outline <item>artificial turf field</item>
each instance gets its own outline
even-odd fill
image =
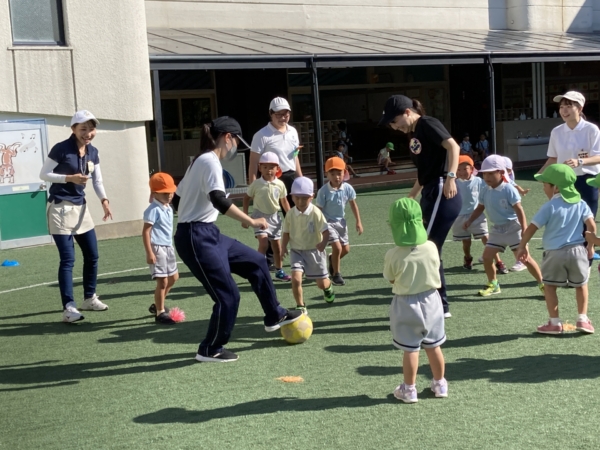
[[[48,284],[9,292],[5,291],[55,280],[59,257],[54,246],[1,251],[0,259],[19,260],[20,268],[0,268],[0,346],[2,357],[0,364],[0,448],[14,449],[189,448],[217,449],[450,448],[598,448],[600,352],[598,336],[569,333],[558,337],[535,335],[535,327],[548,319],[544,303],[528,271],[499,276],[502,294],[484,299],[475,295],[487,279],[479,263],[471,273],[463,269],[460,243],[446,243],[444,261],[453,317],[445,322],[448,340],[443,346],[449,390],[448,399],[435,399],[429,388],[430,373],[423,351],[417,382],[420,403],[408,406],[395,400],[390,392],[402,381],[401,352],[392,348],[387,316],[392,287],[381,276],[383,256],[393,241],[386,222],[389,203],[408,192],[408,188],[358,194],[358,201],[366,233],[357,237],[352,216],[348,218],[352,250],[341,266],[348,285],[336,288],[335,304],[326,304],[314,283],[305,286],[306,302],[315,327],[312,338],[304,344],[289,347],[277,333],[265,333],[260,306],[246,281],[238,280],[243,299],[229,349],[239,354],[239,361],[227,364],[196,363],[193,358],[206,327],[213,303],[184,265],[180,264],[181,278],[166,301],[169,306],[178,306],[187,312],[187,321],[170,327],[158,326],[147,312],[154,286],[147,271],[141,237],[100,241],[100,275],[97,292],[111,308],[104,312],[87,312],[84,322],[62,324],[58,286]],[[533,189],[522,201],[529,220],[545,199],[540,185],[526,172],[519,184]],[[254,247],[253,233],[229,218],[219,218],[221,231]],[[563,318],[574,324],[576,316],[574,290],[559,290]],[[599,325],[598,278],[595,263],[590,283],[590,318]],[[275,284],[282,305],[294,306],[290,284]],[[304,377],[304,383],[285,384],[275,378],[290,375]],[[541,262],[540,240],[532,242],[532,255]],[[76,283],[76,298],[83,297],[80,279]],[[475,243],[475,257],[481,255],[482,243]],[[511,267],[515,258],[505,253],[506,264]],[[79,260],[74,275],[82,273]]]

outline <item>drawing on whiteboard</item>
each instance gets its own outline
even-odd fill
[[[14,178],[15,172],[13,164],[12,159],[17,156],[17,150],[21,145],[20,141],[9,145],[7,145],[0,143],[0,158],[1,162],[0,169],[0,183],[4,183],[5,178],[9,179],[8,183],[14,184]]]

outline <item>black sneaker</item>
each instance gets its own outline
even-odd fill
[[[340,273],[336,273],[338,274],[333,275],[332,280],[332,284],[338,286],[342,286],[346,284],[344,279],[343,278]]]
[[[151,314],[155,316],[156,316],[156,307],[154,303],[152,303],[148,310]],[[169,313],[169,308],[167,307],[165,307],[165,312],[168,313]]]
[[[265,331],[270,332],[275,331],[279,329],[283,326],[294,322],[302,316],[303,312],[300,310],[287,310],[287,313],[279,321],[272,325],[267,325],[265,322]]]
[[[204,356],[197,354],[195,358],[197,361],[204,362],[232,362],[238,360],[238,355],[224,348],[222,351],[213,355],[209,356]]]
[[[332,255],[331,253],[328,257],[328,267],[329,275],[332,276],[334,275],[332,261]]]
[[[155,317],[155,322],[162,324],[175,324],[176,322],[171,318],[169,314],[165,311],[156,316]]]
[[[276,272],[279,270],[274,266],[276,265],[273,264],[269,265],[269,271],[272,272]]]

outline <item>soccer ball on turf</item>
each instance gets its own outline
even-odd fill
[[[297,320],[280,328],[281,334],[285,341],[291,344],[298,344],[307,341],[311,336],[313,329],[313,325],[311,320],[306,314],[302,314],[302,316]]]

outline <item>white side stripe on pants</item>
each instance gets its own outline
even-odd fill
[[[439,208],[439,205],[441,201],[441,197],[443,194],[443,179],[441,176],[439,179],[438,194],[438,196],[434,205],[434,206],[431,217],[428,223],[427,231],[427,235],[429,236],[432,226],[435,220],[436,215]]]

